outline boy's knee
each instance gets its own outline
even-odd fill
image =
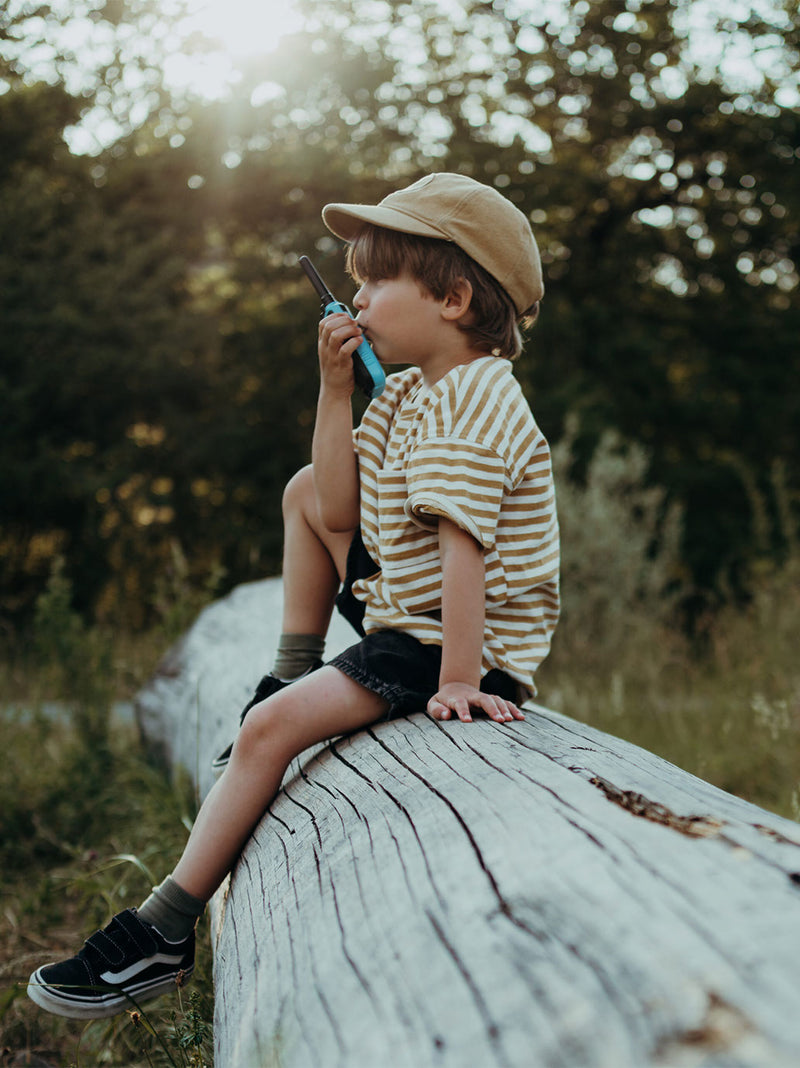
[[[298,511],[306,513],[315,500],[311,465],[307,465],[294,474],[286,485],[283,495],[282,504],[284,516]]]
[[[279,748],[291,749],[291,728],[295,716],[291,707],[292,701],[291,696],[283,692],[278,692],[250,709],[241,727],[238,741],[247,752],[252,752],[264,746],[273,752]]]

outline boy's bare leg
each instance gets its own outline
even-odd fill
[[[338,588],[344,576],[347,555],[354,531],[332,533],[323,524],[319,516],[310,465],[297,473],[286,486],[283,499],[284,537],[283,566],[283,608],[282,631],[288,634],[316,634],[324,637],[327,632]]]
[[[208,900],[231,869],[247,839],[275,796],[290,761],[302,751],[315,743],[365,726],[381,717],[389,705],[384,699],[367,690],[333,667],[325,667],[269,698],[249,712],[234,746],[229,765],[208,795],[199,812],[186,847],[173,873],[174,880],[188,893],[202,900]]]
[[[321,521],[310,466],[306,466],[287,483],[283,498],[284,540],[283,569],[283,609],[281,631],[270,675],[264,677],[256,693],[262,697],[290,681],[296,680],[322,663],[327,632],[340,583],[344,576],[347,558],[354,531],[330,532]],[[230,745],[212,762],[217,772],[225,767],[231,754]],[[242,720],[249,712],[249,703],[242,714]]]

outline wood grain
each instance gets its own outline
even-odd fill
[[[420,713],[308,751],[289,771],[279,794],[214,903],[217,1068],[335,1068],[473,1068],[678,1068],[682,1066],[796,1068],[800,1057],[800,828],[692,777],[650,753],[538,706],[529,706],[524,724],[437,723]],[[210,783],[209,761],[238,720],[238,707],[272,658],[281,585],[273,580],[241,588],[206,612],[138,700],[141,724],[170,760],[193,769],[204,790]],[[353,640],[337,623],[329,652]]]

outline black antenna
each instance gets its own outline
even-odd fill
[[[307,256],[304,255],[299,257],[299,262],[318,294],[324,305],[336,303],[335,299],[323,281],[321,277]]]

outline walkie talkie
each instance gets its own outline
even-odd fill
[[[374,399],[382,393],[386,381],[384,371],[365,337],[353,354],[354,374],[356,383],[369,399]],[[315,289],[321,300],[321,318],[336,312],[343,312],[353,318],[352,314],[346,306],[334,298],[308,257],[304,255],[299,258],[299,262]]]

